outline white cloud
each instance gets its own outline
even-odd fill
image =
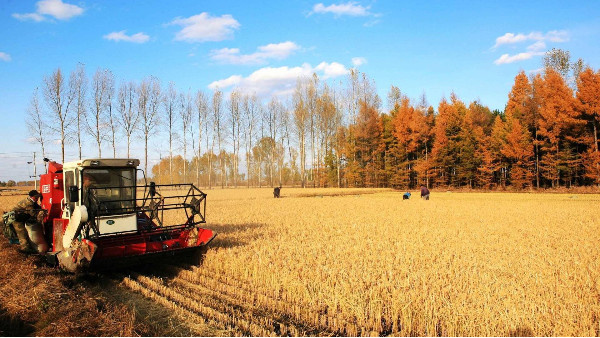
[[[300,48],[301,47],[291,41],[288,41],[276,44],[270,44],[258,47],[258,51],[251,54],[240,54],[240,50],[236,48],[225,48],[211,51],[211,57],[212,59],[223,63],[247,65],[248,64],[260,64],[265,62],[270,59],[284,59]]]
[[[194,42],[219,41],[230,39],[233,37],[234,30],[238,29],[240,26],[239,22],[230,15],[223,15],[219,17],[213,17],[204,11],[203,13],[186,18],[176,18],[169,24],[181,26],[184,28],[175,35],[175,40],[179,41]]]
[[[22,14],[16,13],[12,14],[13,17],[21,21],[32,20],[38,22],[46,20],[48,15],[49,16],[59,20],[67,20],[73,17],[83,14],[84,10],[83,8],[76,5],[65,3],[61,0],[41,0],[36,3],[36,12],[32,13],[26,13]]]
[[[343,65],[339,63],[335,62],[330,63],[322,62],[315,69],[315,71],[323,73],[322,79],[326,79],[341,76],[348,74],[348,69]]]
[[[72,17],[77,16],[82,14],[84,10],[80,7],[75,5],[63,3],[62,0],[42,0],[37,3],[37,13],[44,15],[49,15],[54,17],[60,20],[66,20]]]
[[[209,87],[210,88],[214,90],[218,88],[225,88],[238,85],[238,84],[242,82],[243,78],[239,75],[233,75],[228,78],[221,80],[215,81],[210,84]]]
[[[526,41],[540,41],[561,42],[565,42],[569,40],[569,35],[567,31],[561,30],[562,31],[553,30],[555,31],[550,31],[545,34],[538,32],[532,32],[526,35],[522,33],[515,34],[513,33],[506,33],[500,37],[496,38],[496,42],[493,48],[496,48],[502,45],[509,44],[514,44]]]
[[[502,45],[510,45],[530,41],[535,41],[527,47],[527,52],[522,52],[514,55],[504,54],[493,62],[497,65],[506,64],[530,59],[535,56],[543,55],[547,46],[546,42],[552,42],[557,43],[569,41],[569,32],[562,30],[554,30],[544,34],[540,32],[531,32],[528,34],[518,33],[520,34],[508,33],[496,38],[496,42],[492,49],[493,50]]]
[[[103,36],[104,39],[115,41],[120,42],[118,41],[123,41],[137,43],[144,43],[148,41],[150,37],[142,32],[134,34],[129,36],[125,34],[125,30],[117,32],[112,32],[108,34]]]
[[[247,93],[254,93],[261,97],[267,97],[271,95],[287,95],[292,93],[295,88],[297,80],[304,77],[309,77],[316,73],[323,79],[336,77],[348,74],[349,70],[341,64],[336,62],[329,63],[323,62],[316,67],[312,67],[308,62],[296,67],[265,67],[258,70],[246,77],[235,75],[225,79],[212,82],[209,86],[210,89],[223,89],[231,87],[236,87],[240,90]]]
[[[546,48],[546,43],[543,41],[538,41],[529,46],[527,48],[528,51],[538,51],[545,50]]]
[[[356,2],[351,1],[346,3],[334,4],[326,6],[322,3],[315,4],[311,13],[321,14],[325,14],[330,13],[337,17],[344,15],[353,16],[368,16],[372,14],[369,12],[370,6],[365,7],[361,5]]]
[[[527,40],[527,38],[524,34],[519,34],[507,33],[502,36],[496,38],[496,43],[494,46],[494,48],[499,46],[503,44],[509,44],[521,42]]]
[[[503,54],[501,57],[494,61],[495,65],[506,64],[521,61],[529,59],[535,56],[543,55],[545,53],[543,52],[523,52],[525,53],[521,53],[511,56],[508,54]]]
[[[570,39],[569,35],[567,31],[551,31],[546,34],[545,39],[546,40],[552,42],[566,42]]]
[[[367,62],[366,58],[362,57],[355,57],[351,60],[354,67],[360,67],[362,65],[367,63]]]
[[[36,22],[40,22],[45,20],[46,18],[43,16],[37,13],[24,13],[26,14],[13,13],[12,16],[17,19],[21,21],[26,21],[31,20]]]
[[[6,53],[2,52],[0,52],[0,60],[4,61],[9,62],[12,60],[10,55]]]

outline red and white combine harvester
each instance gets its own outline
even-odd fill
[[[40,182],[42,197],[42,208],[49,211],[43,223],[46,242],[51,243],[48,255],[65,270],[74,271],[96,266],[111,266],[116,263],[133,258],[143,258],[152,255],[166,255],[185,254],[196,258],[215,235],[214,231],[200,227],[205,222],[206,195],[192,184],[158,185],[154,183],[137,185],[137,167],[140,161],[136,159],[86,159],[62,164],[49,161],[47,174],[41,175]]]

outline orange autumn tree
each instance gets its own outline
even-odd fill
[[[572,145],[568,136],[568,130],[578,123],[577,114],[574,108],[574,101],[572,91],[566,84],[560,74],[552,69],[548,68],[545,73],[544,80],[540,95],[541,99],[539,114],[539,120],[540,150],[542,154],[540,161],[540,168],[543,178],[549,181],[552,187],[558,187],[561,183],[561,179],[566,178],[562,171],[566,171],[577,165],[577,160],[574,156]]]
[[[532,106],[532,99],[533,89],[524,71],[521,71],[515,78],[515,82],[511,90],[508,95],[508,100],[505,109],[505,114],[511,113],[514,118],[519,120],[524,127],[529,128],[534,124],[535,116],[531,114]]]
[[[586,121],[588,137],[586,139],[586,143],[588,147],[587,151],[582,156],[583,164],[585,168],[585,176],[595,184],[600,184],[600,156],[598,138],[598,126],[600,122],[600,70],[595,72],[590,68],[586,68],[579,76],[577,80],[577,110],[582,114],[582,118]]]
[[[410,104],[410,100],[406,97],[402,97],[399,104],[396,104],[393,112],[392,125],[392,134],[396,141],[393,150],[396,161],[396,167],[390,179],[397,186],[404,188],[409,188],[412,168],[411,156],[417,148],[413,139],[413,128],[414,109]]]
[[[372,187],[380,187],[383,180],[383,157],[384,145],[382,140],[383,132],[383,127],[381,118],[376,108],[362,100],[359,103],[359,111],[355,130],[356,142],[356,157],[359,168],[359,186]]]
[[[469,188],[473,188],[478,177],[478,168],[481,166],[484,146],[484,125],[487,129],[487,118],[483,119],[486,115],[482,115],[485,107],[481,106],[477,101],[470,104],[469,108],[466,108],[462,102],[457,100],[455,104],[459,113],[462,118],[460,131],[457,140],[457,147],[459,148],[457,162],[457,177],[460,181],[462,185],[467,184]]]
[[[518,119],[512,116],[512,113],[508,112],[506,118],[506,141],[501,151],[505,158],[508,164],[508,176],[512,185],[520,189],[531,186],[534,174],[533,167],[533,146],[531,140],[531,136],[528,130],[522,126]]]
[[[518,188],[523,188],[531,185],[534,175],[534,161],[533,142],[531,134],[529,130],[535,130],[535,116],[532,112],[532,99],[533,89],[525,73],[522,70],[515,78],[515,82],[508,96],[508,101],[505,110],[506,121],[505,126],[505,137],[501,151],[507,163],[508,176],[510,183]]]
[[[461,146],[463,122],[466,108],[453,92],[450,103],[443,97],[438,108],[438,113],[434,130],[434,140],[432,153],[435,163],[435,168],[433,169],[436,174],[435,178],[438,184],[451,185],[459,185],[460,177],[456,175],[460,170]]]
[[[430,181],[435,174],[433,170],[434,164],[434,159],[431,153],[434,140],[435,112],[432,106],[427,107],[427,103],[424,97],[415,112],[421,116],[415,122],[415,128],[419,131],[418,135],[419,139],[419,156],[416,161],[414,167],[417,179],[416,186],[425,185],[423,186],[430,187]]]

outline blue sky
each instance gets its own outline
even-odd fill
[[[573,59],[581,58],[596,70],[600,67],[600,1],[463,1],[408,2],[404,1],[233,1],[104,1],[44,0],[38,1],[0,0],[0,112],[3,134],[0,138],[0,181],[16,176],[21,180],[33,170],[26,163],[38,146],[31,143],[23,120],[34,89],[59,66],[67,76],[81,61],[84,65],[89,79],[98,68],[111,69],[117,81],[138,81],[150,75],[158,77],[164,86],[172,80],[180,90],[210,90],[216,86],[226,91],[236,86],[264,95],[283,94],[294,84],[297,76],[314,72],[327,81],[344,81],[349,68],[356,67],[375,81],[385,109],[385,97],[392,84],[414,100],[424,93],[435,108],[442,97],[448,97],[453,90],[465,103],[477,99],[492,109],[503,109],[515,76],[519,71],[534,72],[540,70],[542,53],[554,47],[569,50]],[[67,147],[67,157],[75,155],[76,146]],[[93,144],[88,142],[89,156],[95,155]],[[58,159],[59,145],[49,151]],[[141,157],[143,148],[138,146],[133,150]],[[152,147],[161,148],[158,141]]]

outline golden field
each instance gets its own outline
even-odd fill
[[[224,328],[238,328],[231,334],[268,335],[387,335],[500,336],[514,335],[557,336],[600,336],[600,195],[432,192],[430,201],[422,201],[414,191],[411,200],[402,201],[402,193],[389,190],[333,189],[300,189],[282,188],[282,199],[273,199],[272,189],[241,189],[207,190],[207,227],[218,231],[200,267],[184,267],[168,278],[142,276],[125,278],[125,284],[162,303],[190,314],[212,319]]]
[[[123,276],[116,276],[122,285],[174,311],[169,312],[185,321],[195,335],[230,335],[409,336],[599,336],[600,329],[600,194],[464,193],[433,191],[429,201],[420,200],[416,191],[408,201],[402,201],[402,193],[384,189],[300,189],[283,187],[281,199],[273,199],[272,189],[207,189],[207,227],[219,233],[210,245],[201,265],[197,267],[177,261],[147,269],[133,268]],[[7,210],[23,196],[2,196],[2,209]]]

